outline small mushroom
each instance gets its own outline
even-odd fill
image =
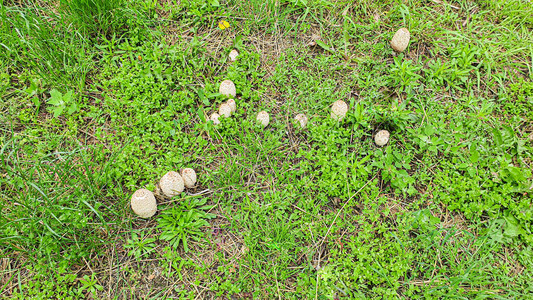
[[[166,173],[161,179],[159,184],[161,189],[161,190],[165,196],[169,197],[173,197],[177,195],[182,192],[183,192],[184,188],[184,181],[180,174],[174,171],[169,171],[171,172]]]
[[[390,43],[393,49],[398,52],[403,52],[407,47],[409,43],[410,38],[410,34],[407,28],[400,28],[394,35]]]
[[[156,200],[154,194],[150,191],[146,189],[139,189],[132,195],[130,203],[131,207],[135,214],[142,218],[149,218],[153,216],[157,210],[157,205]]]
[[[375,136],[374,140],[375,140],[376,145],[381,146],[379,147],[383,146],[388,143],[390,135],[390,133],[386,130],[380,130]]]
[[[219,110],[219,115],[224,116],[227,118],[229,118],[231,116],[232,110],[230,105],[226,103],[224,103],[220,105]]]
[[[257,121],[264,127],[266,127],[269,123],[269,115],[266,111],[262,111],[260,112],[259,112],[256,118]]]
[[[220,115],[217,113],[215,112],[211,114],[210,119],[213,123],[213,124],[217,125],[220,124],[220,120],[219,119]]]
[[[228,97],[235,97],[236,95],[236,88],[234,83],[230,80],[225,80],[221,82],[219,89],[219,93],[224,95]]]
[[[303,130],[306,126],[308,122],[308,119],[305,114],[297,114],[294,119],[299,122],[301,130],[302,128]]]
[[[337,101],[332,104],[331,118],[333,118],[334,120],[341,121],[345,117],[348,110],[348,106],[344,101],[340,100]]]
[[[183,168],[185,169],[181,170],[181,175],[183,179],[185,187],[189,188],[193,188],[195,185],[197,178],[195,171],[191,168]]]
[[[239,54],[239,52],[235,49],[234,49],[230,51],[229,56],[229,60],[233,62],[234,61],[236,61],[237,57]]]
[[[316,34],[312,34],[311,39],[311,41],[306,44],[310,47],[311,47],[316,45],[318,40],[322,39],[321,38],[320,36]]]
[[[237,112],[236,111],[236,103],[234,99],[230,99],[225,103],[228,104],[230,106],[232,114],[233,113]]]

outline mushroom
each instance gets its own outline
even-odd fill
[[[219,119],[220,115],[217,113],[215,112],[211,114],[210,119],[210,120],[214,122],[212,123],[216,125],[220,124],[220,120]]]
[[[311,47],[316,45],[317,43],[321,38],[320,36],[316,34],[312,34],[311,39],[311,41],[306,44]]]
[[[294,119],[299,122],[300,126],[301,129],[305,128],[307,124],[308,120],[308,119],[305,114],[297,114]]]
[[[227,118],[229,118],[231,116],[232,110],[230,105],[226,103],[224,103],[220,105],[219,110],[219,115],[224,116]]]
[[[381,146],[379,147],[383,146],[388,143],[390,135],[390,133],[386,130],[380,130],[375,136],[374,140],[375,140],[376,145]]]
[[[173,197],[177,195],[183,191],[184,189],[184,181],[180,174],[174,171],[169,171],[171,172],[166,173],[161,179],[159,184],[161,189],[161,190],[165,196],[169,197]]]
[[[195,171],[191,168],[183,168],[185,169],[181,170],[181,175],[183,179],[185,187],[189,188],[193,188],[195,185],[197,178]]]
[[[237,112],[236,111],[236,103],[234,99],[230,99],[225,103],[228,104],[230,106],[232,114],[233,113]]]
[[[234,49],[230,51],[229,56],[229,60],[233,62],[234,61],[236,61],[237,57],[239,54],[239,52],[235,49]]]
[[[393,49],[398,52],[403,52],[407,47],[409,43],[410,38],[410,34],[407,28],[400,28],[394,35],[390,43]]]
[[[337,101],[332,104],[331,118],[333,118],[334,120],[341,121],[345,117],[348,110],[348,106],[344,101],[340,100]]]
[[[146,189],[139,189],[132,195],[130,203],[131,207],[135,214],[142,218],[149,218],[153,216],[157,210],[157,205],[156,200],[154,194],[150,191]]]
[[[266,111],[263,111],[259,112],[256,118],[256,120],[260,122],[263,127],[266,127],[269,123],[269,115]]]
[[[221,82],[219,89],[219,93],[224,95],[228,97],[235,97],[236,95],[236,88],[234,83],[230,80],[225,80]]]

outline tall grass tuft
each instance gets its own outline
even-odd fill
[[[94,162],[90,153],[84,148],[51,153],[41,158],[24,158],[27,149],[21,149],[15,137],[0,145],[0,172],[3,176],[0,181],[0,252],[21,255],[31,261],[35,259],[77,261],[99,251],[105,242],[105,234],[110,231],[106,219],[112,218],[114,205],[104,197],[107,182],[106,177],[107,163]]]
[[[20,71],[29,70],[36,73],[47,82],[52,83],[57,86],[65,85],[83,88],[86,76],[93,67],[92,55],[90,50],[91,46],[86,38],[70,26],[63,17],[45,9],[30,7],[5,6],[0,4],[0,48],[5,59],[12,62],[13,68]]]
[[[69,14],[73,22],[81,31],[92,35],[97,34],[107,35],[125,28],[128,20],[125,0],[60,0],[61,7]]]

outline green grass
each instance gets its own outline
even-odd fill
[[[44,8],[28,6],[21,7],[5,6],[0,4],[0,20],[1,24],[0,33],[2,40],[3,63],[2,64],[4,71],[8,74],[16,72],[22,75],[20,81],[34,80],[47,85],[54,83],[56,88],[64,89],[66,85],[83,89],[88,74],[94,65],[92,58],[94,54],[87,48],[91,47],[86,37],[68,27],[59,25],[67,21],[61,16],[53,14],[48,8]]]
[[[533,100],[533,7],[526,1],[318,1],[121,1],[3,2],[0,6],[0,212],[0,293],[4,298],[37,299],[120,298],[379,299],[527,299],[532,296],[533,242],[532,176]],[[158,198],[158,213],[148,220],[137,218],[128,206],[131,195],[139,187],[154,190],[162,174],[188,166],[197,170],[198,185],[171,199]],[[228,78],[237,85],[237,112],[216,126],[207,119],[227,99],[218,93],[218,84]],[[402,55],[394,52],[388,42],[401,26],[412,32],[409,47]],[[330,119],[330,105],[339,98],[349,104],[349,111],[342,123]],[[376,147],[372,138],[382,128],[392,133],[386,147]],[[270,113],[270,124],[264,129],[254,119],[261,109]],[[293,116],[304,112],[310,120],[306,129],[298,128]],[[234,63],[226,58],[234,47],[241,53]],[[227,20],[231,26],[223,31],[217,25],[220,20]]]
[[[73,23],[78,26],[80,30],[89,33],[108,34],[122,29],[126,24],[126,17],[124,13],[126,1],[122,0],[112,0],[108,1],[98,0],[76,0],[72,1],[60,1],[60,7],[73,19]]]

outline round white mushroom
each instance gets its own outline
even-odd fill
[[[225,103],[224,103],[220,105],[219,110],[219,115],[224,116],[227,118],[229,118],[231,116],[232,112],[232,110],[229,104]]]
[[[299,124],[301,129],[305,128],[308,122],[308,119],[305,114],[298,114],[295,116],[295,120],[300,123]]]
[[[375,140],[376,145],[381,146],[379,147],[383,146],[388,143],[390,135],[390,133],[386,130],[380,130],[375,136],[374,140]]]
[[[180,174],[174,171],[169,171],[171,172],[166,173],[161,179],[159,184],[161,189],[161,190],[165,196],[169,197],[173,197],[177,195],[182,192],[183,192],[184,188],[184,181]]]
[[[266,111],[262,111],[260,112],[259,112],[256,118],[257,121],[264,127],[266,127],[269,123],[269,115]]]
[[[181,170],[181,175],[183,179],[185,187],[189,188],[193,188],[195,185],[197,178],[195,171],[191,168],[183,168],[185,169]]]
[[[230,80],[225,80],[221,82],[219,89],[219,93],[224,95],[228,97],[235,97],[236,95],[236,88],[234,83]]]
[[[229,56],[229,60],[233,62],[234,61],[236,61],[237,57],[239,54],[237,50],[235,49],[234,49],[230,51]]]
[[[211,114],[210,119],[213,123],[213,124],[217,125],[220,124],[220,120],[219,119],[220,115],[217,113],[215,112]]]
[[[409,43],[410,39],[410,34],[407,28],[400,28],[394,35],[390,43],[393,49],[398,52],[403,52],[407,47]]]
[[[335,120],[340,121],[344,119],[348,110],[348,106],[344,101],[340,100],[337,101],[332,104],[331,118],[333,118]]]
[[[236,103],[234,99],[230,99],[225,103],[228,104],[230,106],[232,114],[233,113],[237,112],[236,111]]]
[[[146,189],[139,189],[132,195],[130,203],[131,207],[135,214],[142,218],[149,218],[153,216],[157,210],[157,205],[156,200],[154,194],[150,191]]]

